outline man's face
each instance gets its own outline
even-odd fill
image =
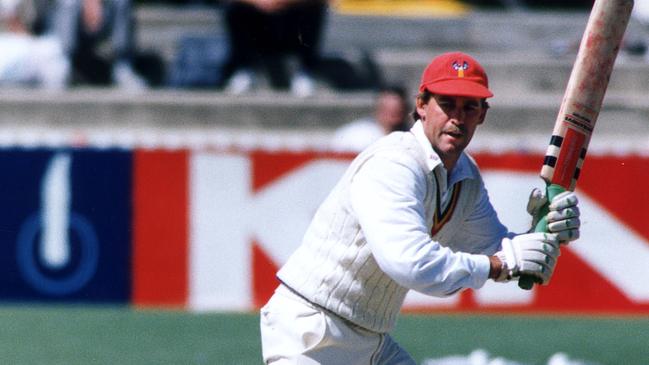
[[[422,121],[425,133],[433,148],[444,162],[448,169],[452,168],[462,152],[469,144],[478,125],[484,121],[487,109],[479,98],[441,95],[434,95],[425,105],[422,99],[417,99],[417,110],[422,117]]]

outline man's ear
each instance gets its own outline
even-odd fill
[[[425,110],[426,104],[421,97],[417,97],[416,102],[416,108],[417,112],[419,115],[421,120],[423,121],[425,117],[426,112]]]
[[[480,120],[479,120],[478,124],[483,124],[485,120],[487,112],[488,109],[483,109],[483,110],[480,116]]]
[[[487,112],[489,109],[489,104],[485,101],[483,104],[482,110],[478,124],[483,124],[485,120]]]

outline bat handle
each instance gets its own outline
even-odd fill
[[[540,208],[539,214],[541,217],[535,227],[534,232],[548,232],[548,226],[546,217],[549,211],[549,206],[554,197],[566,190],[561,186],[556,184],[548,184],[546,187],[546,192],[547,202]],[[533,289],[532,288],[535,283],[540,284],[542,279],[531,275],[521,275],[518,282],[518,286],[522,289],[527,290]]]

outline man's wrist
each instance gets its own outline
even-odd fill
[[[512,271],[509,267],[504,252],[500,251],[494,255],[489,257],[490,261],[490,271],[489,278],[490,278],[497,282],[506,282],[512,280]]]
[[[495,280],[497,279],[501,276],[504,264],[499,257],[495,256],[489,256],[490,268],[489,274],[488,278]]]

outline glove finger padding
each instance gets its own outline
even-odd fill
[[[534,239],[525,238],[520,244],[521,256],[524,263],[535,263],[544,267],[545,267],[544,271],[552,270],[556,263],[558,256],[560,256],[560,251],[556,235],[541,233],[535,233],[537,234],[532,234]],[[523,264],[521,271],[526,271],[525,266]]]
[[[555,234],[542,233],[541,232],[518,235],[511,239],[507,238],[503,239],[502,244],[502,252],[495,254],[505,260],[505,265],[508,271],[507,279],[520,276],[522,274],[528,274],[540,278],[543,284],[548,283],[556,265],[557,260],[560,253],[558,236]]]
[[[559,210],[550,210],[547,215],[547,219],[549,223],[567,219],[580,217],[580,211],[577,206],[573,206]]]
[[[521,251],[536,251],[545,253],[550,255],[557,256],[559,255],[558,243],[556,238],[556,234],[537,232],[532,233],[516,235],[513,239]]]
[[[570,207],[577,206],[578,202],[578,199],[575,193],[570,191],[564,191],[553,198],[548,209],[553,210],[562,210]]]
[[[578,206],[578,198],[574,192],[566,191],[556,196],[552,201],[549,207],[551,211],[547,214],[548,230],[559,235],[559,241],[567,243],[580,237],[580,212]]]
[[[560,231],[554,230],[552,230],[553,233],[557,235],[557,237],[561,244],[565,244],[566,245],[573,241],[577,240],[580,236],[580,232],[579,229],[567,229],[565,230]]]
[[[553,233],[557,233],[561,231],[570,230],[579,230],[580,224],[580,218],[569,218],[571,219],[566,219],[548,223],[548,230]]]

